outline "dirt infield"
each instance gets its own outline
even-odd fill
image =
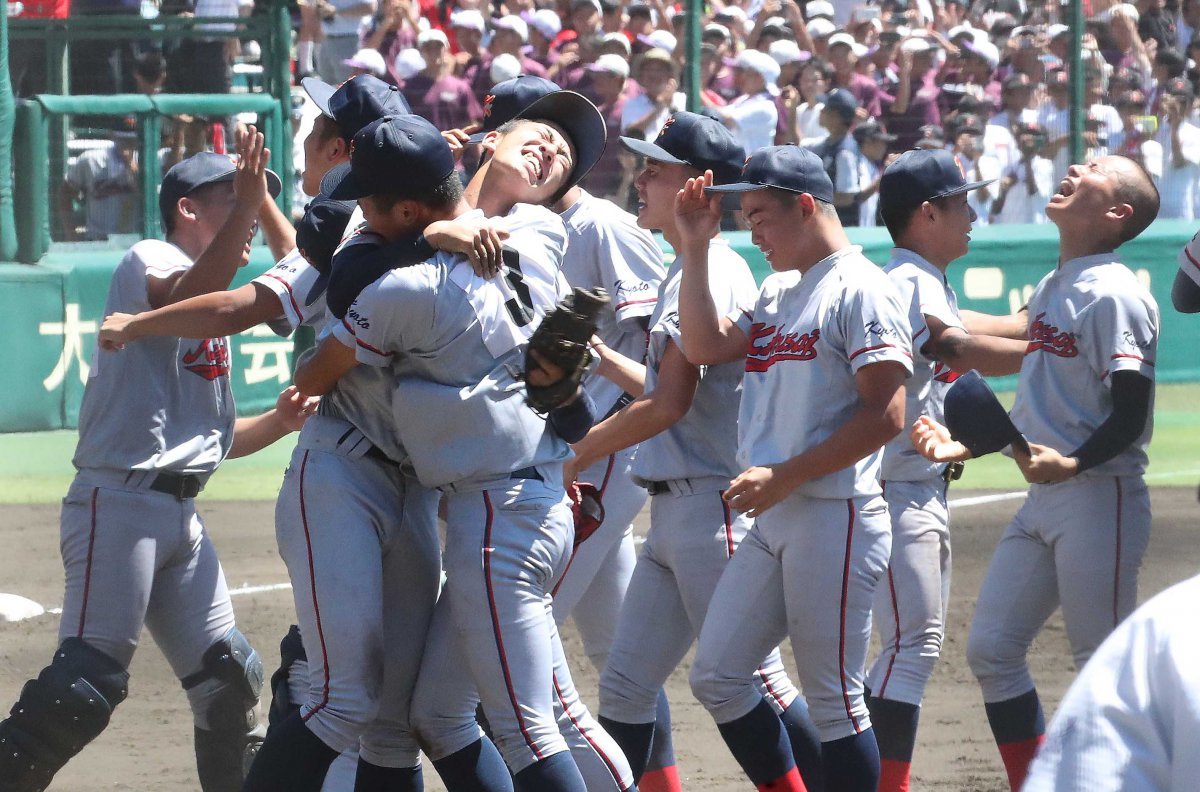
[[[963,790],[1002,790],[1006,788],[978,692],[964,660],[965,640],[975,598],[995,541],[1021,501],[1009,500],[983,505],[963,506],[953,510],[954,580],[946,651],[933,680],[924,709],[914,768],[914,789]],[[145,648],[133,660],[129,699],[120,707],[109,730],[63,770],[52,789],[67,792],[106,790],[196,790],[190,718],[182,691],[148,636],[143,637]],[[51,506],[0,506],[0,591],[24,595],[53,608],[62,602],[62,572],[57,546],[58,509]],[[202,509],[223,562],[231,589],[275,584],[287,580],[284,568],[275,551],[272,503],[210,503]],[[713,724],[687,691],[686,664],[669,681],[677,755],[685,789],[707,792],[750,788],[721,742]],[[1152,489],[1155,527],[1141,574],[1142,600],[1199,571],[1200,549],[1195,540],[1195,526],[1200,517],[1193,489]],[[48,615],[17,624],[0,625],[0,713],[15,700],[23,683],[47,662],[56,643],[57,617]],[[238,595],[234,602],[240,626],[262,654],[269,674],[278,658],[277,645],[292,618],[291,591],[271,590]],[[1056,615],[1035,647],[1032,666],[1049,713],[1074,674],[1060,620]],[[570,657],[577,658],[577,682],[588,701],[595,704],[596,674],[584,660],[578,639],[570,627],[564,633]],[[443,789],[432,772],[426,778],[430,792]],[[638,533],[644,535],[647,512],[639,518]],[[953,499],[984,493],[954,492]]]

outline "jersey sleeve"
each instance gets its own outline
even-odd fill
[[[1104,295],[1092,304],[1082,330],[1087,336],[1082,343],[1098,376],[1106,383],[1111,383],[1111,376],[1115,371],[1131,370],[1153,380],[1157,354],[1158,332],[1158,316],[1154,305],[1136,293]]]
[[[428,339],[433,328],[437,290],[431,266],[419,265],[387,273],[362,291],[342,319],[332,321],[332,333],[342,344],[355,349],[358,362],[380,367],[389,366],[396,355],[419,347]]]
[[[1200,287],[1200,233],[1197,233],[1180,251],[1178,258],[1179,270]]]
[[[273,267],[251,281],[268,289],[278,297],[281,307],[280,316],[267,322],[268,327],[279,336],[287,337],[300,326],[323,316],[325,311],[324,292],[312,294],[320,274],[294,249]]]
[[[917,277],[914,282],[914,298],[918,309],[921,315],[932,317],[948,327],[965,328],[955,306],[951,304],[946,285],[926,273]],[[919,328],[914,325],[913,329],[914,335]]]
[[[853,372],[871,364],[885,362],[899,362],[912,374],[912,332],[909,327],[909,321],[898,294],[890,279],[882,276],[864,281],[848,292],[840,313],[840,324],[846,356]]]
[[[179,249],[168,243],[156,240],[144,240],[132,246],[127,257],[130,266],[140,267],[147,277],[167,278],[185,271],[191,267],[192,263]]]
[[[662,253],[653,237],[647,232],[630,224],[619,228],[603,227],[595,254],[604,282],[613,302],[613,308],[618,322],[649,315],[657,302],[658,287],[663,277]]]
[[[836,193],[851,193],[858,192],[859,188],[857,155],[846,146],[838,150],[835,155],[837,162],[837,182],[834,186]]]

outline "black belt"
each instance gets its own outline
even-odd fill
[[[953,481],[959,480],[961,477],[965,468],[965,463],[961,462],[950,462],[943,470],[940,477],[948,484]]]
[[[149,489],[173,496],[179,500],[184,500],[194,498],[203,490],[204,482],[198,475],[188,475],[166,472],[159,472],[153,482],[149,485]]]
[[[363,456],[368,457],[381,462],[392,465],[399,465],[399,463],[392,459],[385,453],[372,443]]]
[[[650,481],[645,482],[644,486],[650,496],[664,494],[670,491],[667,481]]]
[[[540,481],[544,481],[543,477],[537,469],[533,466],[526,467],[510,472],[510,479],[531,479]]]

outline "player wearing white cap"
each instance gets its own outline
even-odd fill
[[[1025,656],[1047,618],[1061,605],[1074,660],[1081,667],[1136,603],[1138,569],[1150,535],[1150,500],[1143,477],[1150,434],[1159,319],[1156,301],[1122,262],[1116,249],[1142,232],[1157,215],[1159,196],[1148,173],[1131,159],[1107,156],[1070,167],[1046,210],[1060,232],[1059,266],[1040,282],[1029,301],[1028,343],[1023,357],[1011,356],[1021,369],[1012,421],[1029,438],[1032,456],[1014,455],[1031,487],[1028,498],[1000,539],[978,598],[967,649],[968,661],[982,688],[988,718],[1013,790],[1020,789],[1045,731],[1041,705]],[[914,431],[914,440],[928,459],[944,460],[970,456],[938,423],[923,418]]]
[[[746,160],[740,183],[713,187],[711,175],[689,181],[676,204],[676,224],[683,238],[680,313],[685,351],[695,365],[741,361],[745,371],[738,427],[738,461],[744,468],[724,493],[728,504],[755,521],[719,582],[701,633],[691,676],[692,689],[718,723],[727,742],[744,741],[770,751],[774,744],[755,689],[744,681],[763,653],[789,635],[811,716],[820,734],[824,778],[838,789],[875,792],[879,779],[879,755],[863,693],[864,666],[869,642],[873,595],[887,567],[892,529],[878,479],[883,444],[900,432],[904,417],[904,382],[911,372],[911,336],[905,311],[892,281],[849,242],[834,209],[834,187],[816,154],[795,146],[766,148]],[[719,226],[721,192],[741,192],[741,207],[754,241],[776,272],[765,281],[752,309],[726,312],[710,298],[707,241]]]

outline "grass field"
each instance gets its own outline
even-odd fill
[[[76,441],[75,431],[0,434],[0,503],[49,503],[59,500],[65,493],[74,473],[70,461]],[[1200,384],[1162,386],[1158,388],[1155,415],[1155,430],[1150,452],[1149,482],[1156,486],[1193,486],[1200,478]],[[274,500],[294,444],[294,439],[286,438],[254,456],[225,463],[202,495],[202,499],[229,501],[254,500]],[[959,488],[1016,490],[1025,488],[1024,481],[1011,461],[997,454],[969,464]],[[1012,394],[1002,394],[1001,399],[1010,405]]]

